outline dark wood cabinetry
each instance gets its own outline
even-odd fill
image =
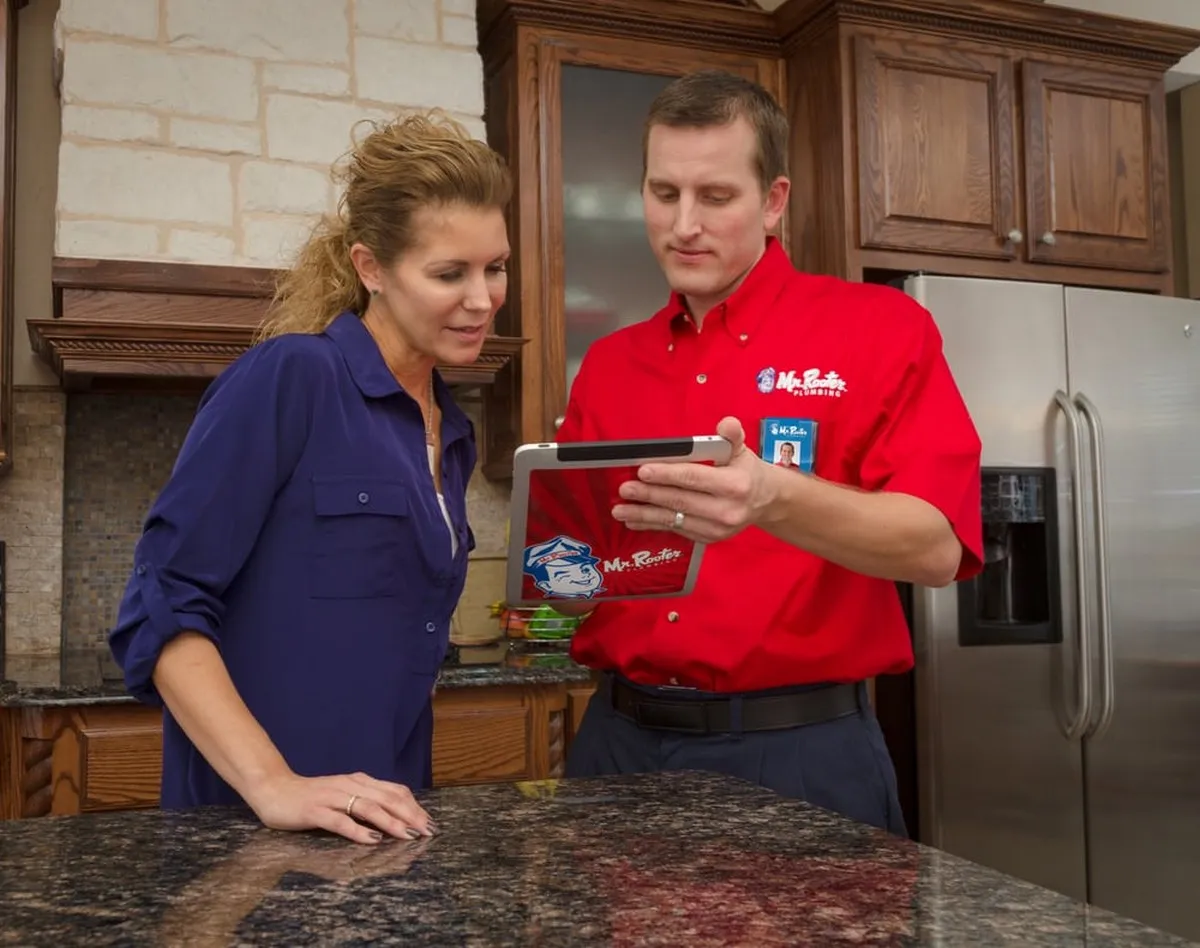
[[[519,385],[510,393],[513,411],[490,391],[487,424],[489,473],[505,476],[514,441],[550,438],[566,403],[572,366],[590,337],[615,329],[622,320],[647,317],[660,304],[663,290],[653,281],[657,273],[640,222],[640,209],[622,218],[621,210],[639,202],[642,118],[653,94],[671,78],[704,67],[717,67],[752,78],[783,98],[782,64],[772,18],[754,5],[703,0],[611,0],[603,3],[550,0],[479,0],[479,14],[489,141],[508,158],[518,183],[509,232],[517,263],[510,273],[509,301],[499,317],[497,333],[530,340],[520,359]],[[594,212],[573,206],[576,193],[596,198]],[[594,305],[572,303],[579,297],[595,299]]]
[[[1200,34],[1099,16],[1023,0],[966,0],[955,4],[926,0],[844,3],[827,0],[791,0],[778,13],[787,77],[795,194],[791,212],[798,266],[861,280],[877,272],[923,270],[966,276],[1048,281],[1170,293],[1172,281],[1163,73],[1200,41]]]
[[[511,161],[519,186],[510,228],[516,259],[500,334],[529,340],[510,387],[489,392],[489,473],[503,477],[513,443],[551,438],[579,360],[590,339],[658,308],[666,291],[654,282],[637,207],[642,125],[652,81],[711,65],[756,78],[777,96],[791,118],[792,207],[782,235],[798,267],[863,281],[915,270],[979,277],[1032,280],[1171,292],[1171,250],[1163,74],[1200,43],[1200,33],[1101,16],[1029,0],[790,0],[773,13],[737,0],[479,0],[479,23],[490,141]],[[572,93],[580,69],[590,71],[591,94]],[[591,216],[582,216],[573,197],[591,188]],[[620,222],[594,208],[632,207]]]
[[[163,715],[155,708],[129,702],[13,707],[0,707],[0,819],[145,809],[159,805]],[[435,787],[561,777],[568,748],[596,685],[588,680],[571,682],[439,689],[433,700],[434,720],[433,774]]]

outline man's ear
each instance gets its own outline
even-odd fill
[[[776,178],[767,192],[764,207],[764,223],[768,232],[775,230],[787,208],[790,194],[790,180],[783,176]]]

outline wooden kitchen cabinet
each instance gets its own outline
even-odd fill
[[[159,805],[162,746],[161,712],[145,705],[125,702],[60,706],[0,707],[0,819],[145,809]],[[595,685],[587,682],[442,688],[434,695],[434,785],[440,787],[561,777],[567,749]]]
[[[1162,77],[1028,59],[1022,62],[1027,256],[1030,262],[1168,273],[1171,259],[1165,101]]]
[[[1014,57],[995,49],[940,45],[889,36],[856,35],[854,41],[860,248],[1164,273],[1169,264],[1164,97],[1159,78]]]
[[[478,15],[489,141],[509,160],[517,181],[509,232],[514,250],[508,302],[497,321],[500,334],[529,340],[514,368],[488,395],[482,435],[488,476],[509,477],[513,445],[552,437],[582,355],[594,339],[656,311],[667,292],[647,244],[640,209],[642,122],[652,97],[670,78],[706,65],[754,77],[776,95],[790,117],[791,208],[780,234],[798,268],[857,280],[884,281],[918,270],[961,276],[1058,282],[1171,293],[1172,289],[1163,73],[1200,43],[1200,33],[1119,19],[1027,0],[789,0],[770,14],[752,0],[479,0]]]
[[[782,98],[782,63],[771,17],[753,4],[713,0],[479,0],[478,11],[489,142],[507,157],[518,187],[509,223],[514,260],[510,269],[508,302],[498,317],[497,332],[528,339],[512,390],[490,390],[483,428],[488,476],[510,476],[513,444],[550,438],[565,407],[571,381],[589,342],[621,326],[647,318],[663,304],[668,291],[648,244],[641,215],[642,123],[652,99],[670,79],[705,66],[722,68],[754,79]]]
[[[792,123],[792,225],[799,267],[869,281],[916,270],[965,276],[1045,281],[1171,292],[1172,282],[1163,73],[1200,42],[1199,33],[1113,19],[1023,0],[966,0],[952,6],[932,0],[884,0],[847,6],[824,0],[792,0],[778,11],[788,78],[786,103]]]

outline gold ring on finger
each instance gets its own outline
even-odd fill
[[[349,800],[345,808],[345,812],[347,816],[352,816],[352,809],[354,805],[358,798],[357,794],[350,796]]]

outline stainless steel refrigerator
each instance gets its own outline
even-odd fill
[[[932,313],[943,335],[947,358],[981,435],[984,470],[985,570],[980,578],[938,590],[916,589],[913,604],[919,815],[923,842],[1172,932],[1200,940],[1200,302],[1094,289],[918,275],[903,287]]]

